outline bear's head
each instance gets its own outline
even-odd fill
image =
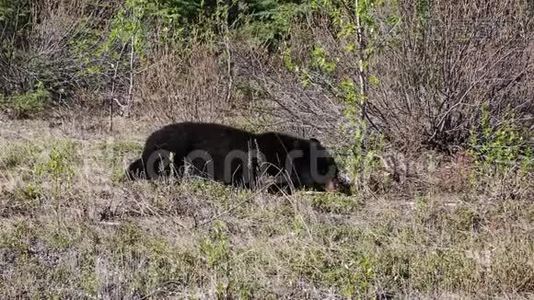
[[[137,160],[130,164],[127,170],[126,171],[126,177],[130,180],[134,180],[139,178],[143,178],[144,174],[144,167],[143,163],[141,159],[137,159]]]
[[[294,148],[294,152],[290,154],[293,165],[291,173],[294,184],[307,188],[311,188],[320,191],[341,192],[345,194],[350,194],[350,180],[341,175],[340,171],[334,159],[325,147],[316,139],[313,138],[309,140],[299,140],[295,142]]]

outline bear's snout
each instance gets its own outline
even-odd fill
[[[346,195],[351,195],[350,183],[350,179],[338,176],[327,181],[327,182],[325,186],[325,190],[328,192],[340,192]]]

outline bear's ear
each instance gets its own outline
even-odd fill
[[[320,141],[314,138],[311,138],[310,141],[312,144],[320,145],[321,144]]]

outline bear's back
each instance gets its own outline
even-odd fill
[[[203,150],[212,153],[226,153],[236,149],[241,150],[246,150],[249,141],[255,138],[255,135],[247,131],[219,124],[211,123],[184,122],[167,125],[152,133],[148,138],[145,145],[145,151],[150,152],[159,149],[164,149],[175,152],[179,152],[186,154],[192,151]]]

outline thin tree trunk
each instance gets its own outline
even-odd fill
[[[361,102],[361,121],[365,122],[367,118],[367,111],[368,89],[368,74],[367,69],[365,65],[366,55],[365,51],[367,47],[366,39],[364,35],[364,29],[361,23],[361,17],[357,11],[359,10],[360,0],[355,0],[357,34],[358,50],[359,48],[358,74],[361,91],[360,96],[362,97]]]
[[[135,53],[135,40],[133,35],[131,41],[130,62],[130,72],[128,98],[126,109],[126,116],[130,118],[130,112],[132,108],[133,104],[133,96],[134,76],[134,71],[133,69]]]

